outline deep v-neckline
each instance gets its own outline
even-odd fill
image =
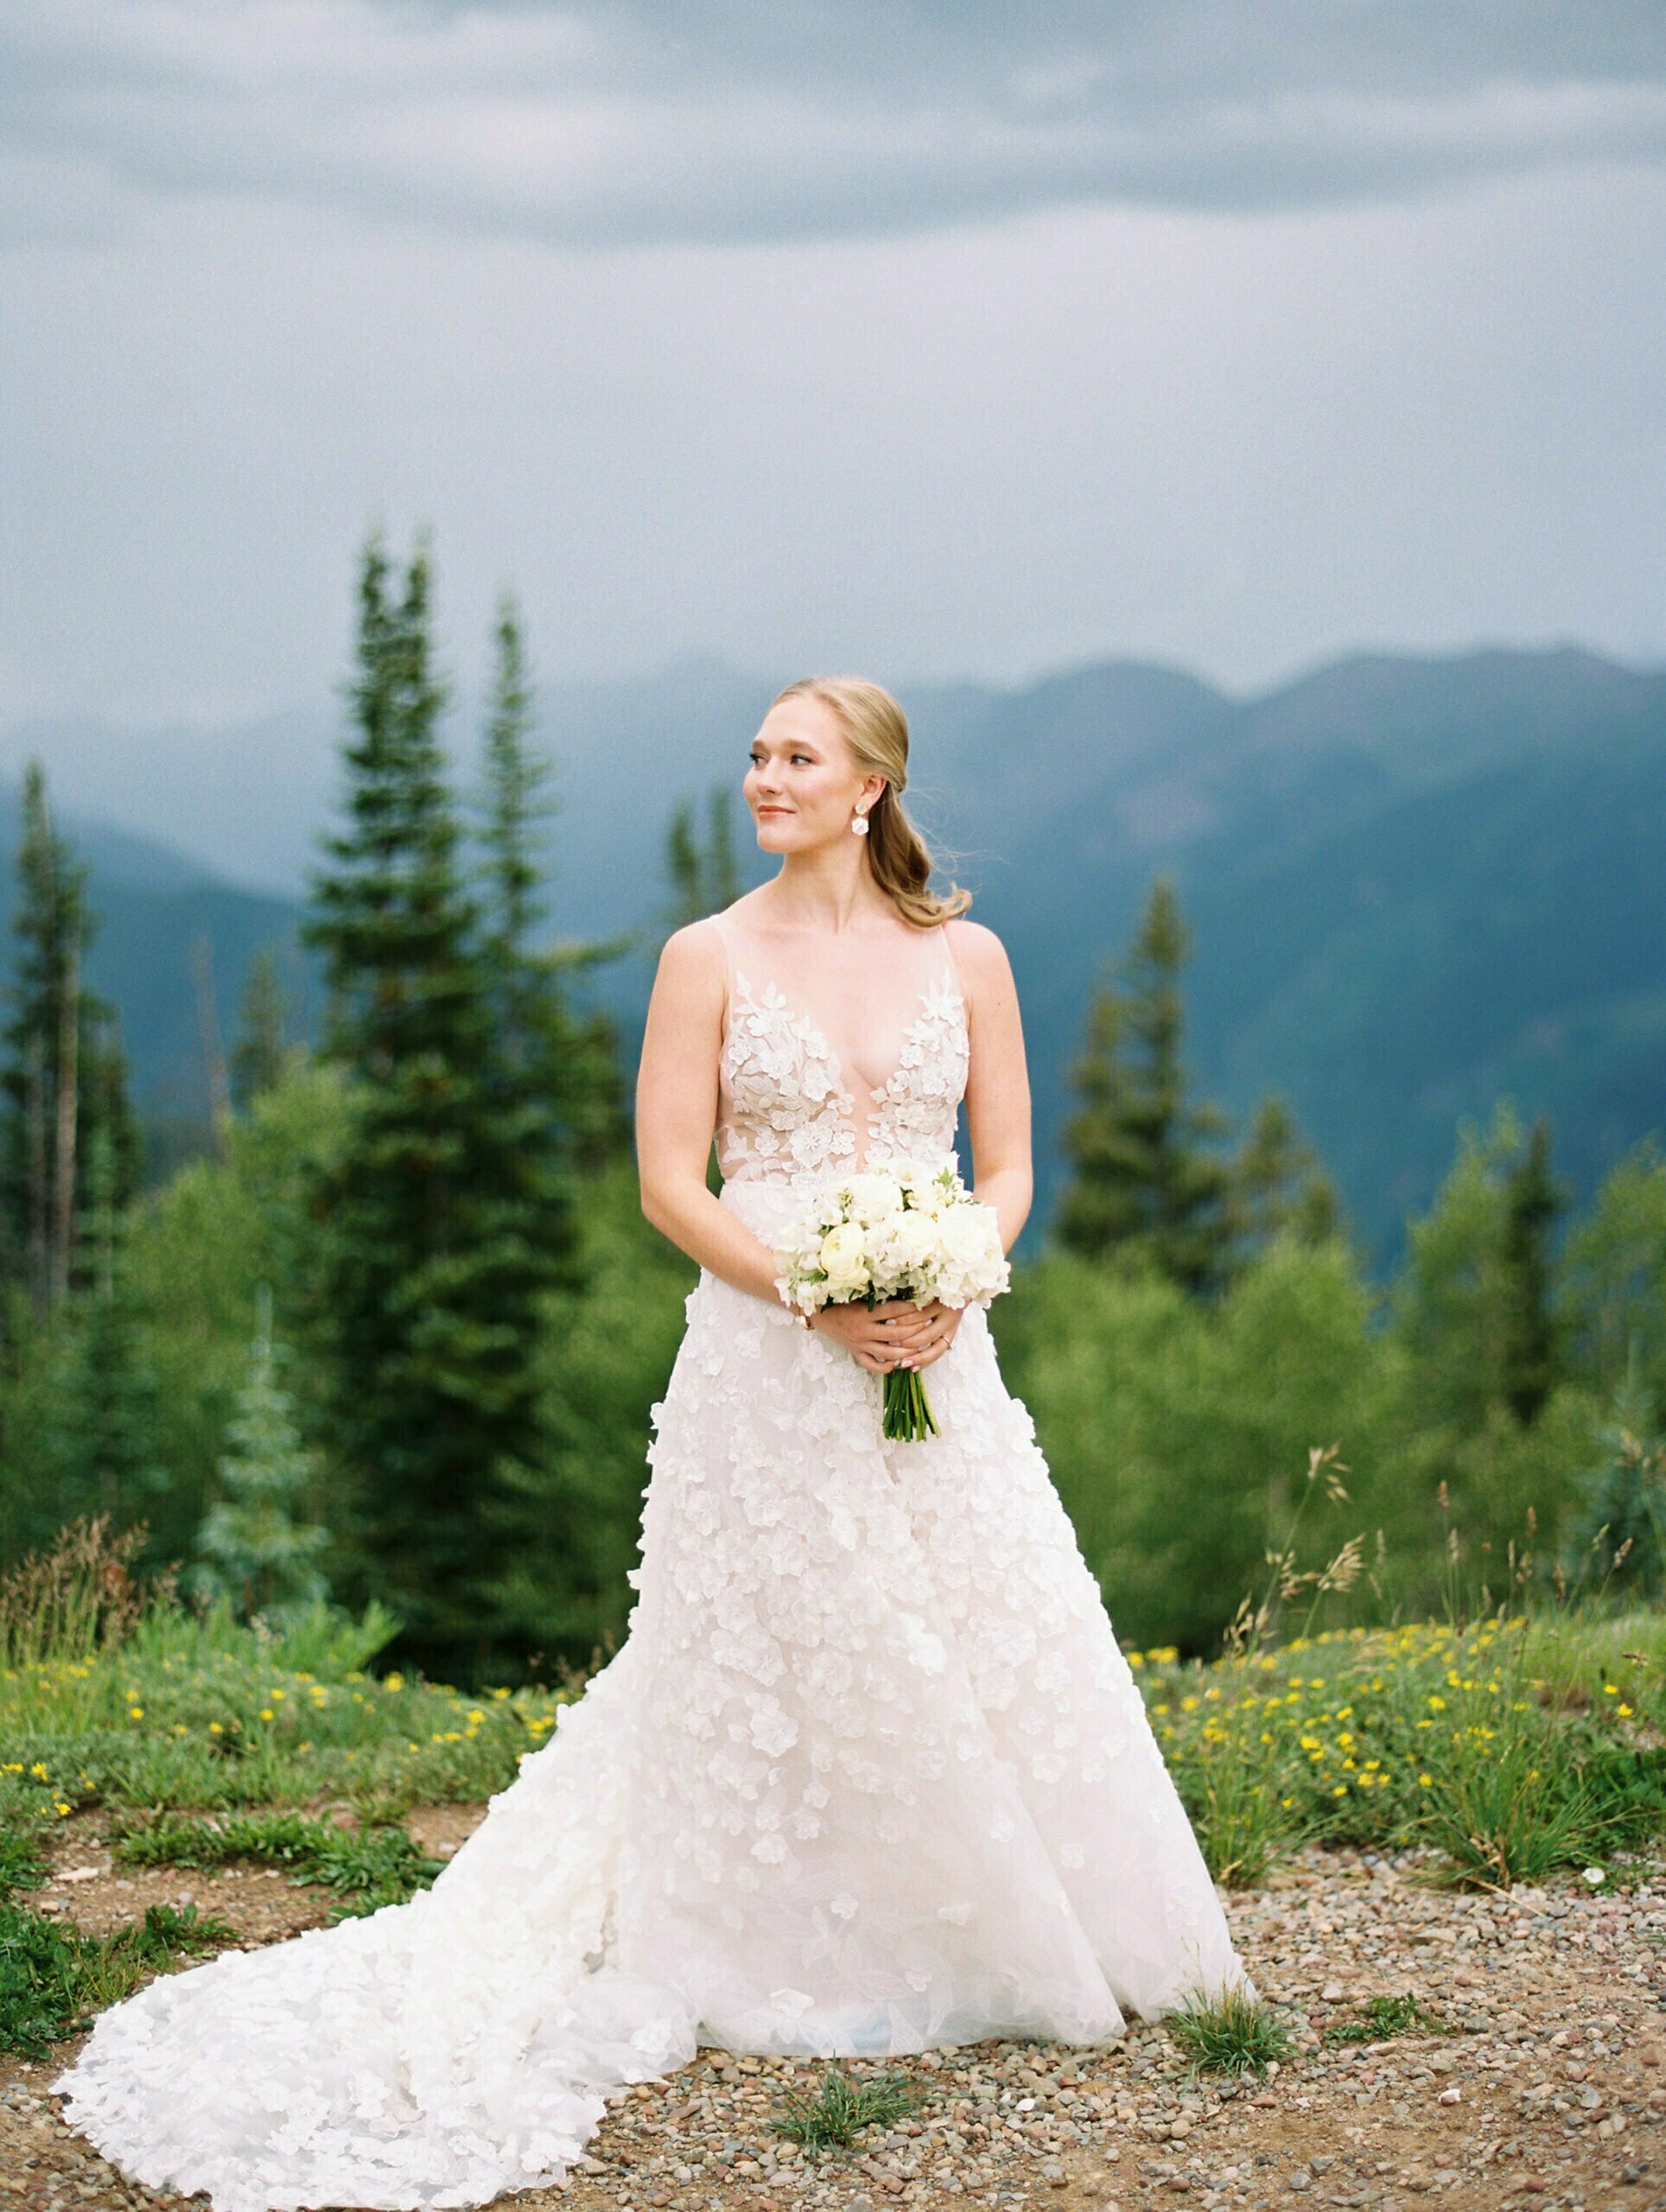
[[[883,1084],[868,1087],[868,1096],[877,1103],[886,1099],[906,1065],[906,1054],[918,1034],[935,1016],[930,1001],[939,994],[952,1000],[961,1033],[965,1033],[964,999],[953,976],[922,986],[915,996],[920,1009],[905,1031],[895,1065]],[[847,1081],[843,1060],[821,1027],[805,1010],[795,1007],[773,977],[763,987],[777,995],[780,1009],[798,1030],[806,1045],[811,1045],[832,1075],[839,1100],[846,1111],[855,1111],[855,1096]],[[753,1012],[762,1014],[770,1010],[756,999],[747,976],[737,963],[733,968],[734,982]],[[726,1008],[724,1042],[726,1051],[734,1032],[734,1006]]]

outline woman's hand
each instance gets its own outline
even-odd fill
[[[816,1331],[839,1342],[863,1368],[883,1374],[899,1367],[925,1368],[939,1357],[953,1340],[962,1313],[935,1300],[919,1306],[911,1300],[895,1299],[869,1307],[862,1303],[826,1306],[816,1314],[812,1325]]]

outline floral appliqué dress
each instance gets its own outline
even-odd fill
[[[899,2054],[1000,2036],[1097,2044],[1202,1990],[1244,1983],[1219,1903],[1022,1405],[1004,1389],[982,1310],[969,1309],[949,1351],[925,1371],[938,1437],[893,1444],[881,1436],[879,1378],[780,1309],[703,1272],[655,1427],[628,1636],[432,1885],[406,1904],[161,1977],[99,2017],[77,2062],[54,2081],[70,2125],[138,2182],[208,2194],[215,2212],[467,2207],[565,2175],[622,2085],[671,2072],[705,2044],[757,2054]],[[825,1176],[906,1153],[951,1150],[970,1056],[965,1012],[945,931],[924,933],[935,967],[899,1018],[895,1072],[857,1103],[822,1029],[752,964],[722,918],[730,991],[719,1076],[722,1198],[764,1237]]]

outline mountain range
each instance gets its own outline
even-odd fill
[[[1556,1166],[1582,1199],[1628,1145],[1666,1118],[1666,679],[1567,647],[1348,657],[1254,696],[1233,697],[1180,669],[1114,660],[1023,687],[900,685],[914,732],[907,804],[1011,954],[1021,995],[1036,1103],[1039,1220],[1058,1181],[1067,1068],[1101,962],[1125,944],[1157,871],[1173,875],[1194,944],[1186,981],[1189,1058],[1200,1086],[1242,1119],[1267,1090],[1281,1091],[1334,1178],[1377,1265],[1396,1256],[1407,1211],[1426,1206],[1452,1157],[1459,1119],[1484,1122],[1499,1095],[1551,1116]],[[141,1093],[155,1112],[200,1116],[204,1087],[193,944],[210,942],[219,1021],[226,1027],[253,948],[291,941],[299,887],[333,803],[339,721],[300,711],[219,733],[124,732],[86,722],[35,723],[0,733],[0,771],[38,753],[91,874],[104,924],[89,972],[121,1006]],[[703,660],[630,684],[544,687],[539,736],[554,758],[560,805],[550,838],[553,927],[563,937],[639,932],[639,948],[597,982],[633,1043],[652,972],[666,822],[676,802],[739,780],[748,741],[774,686]],[[0,787],[0,846],[15,844],[15,798]],[[736,803],[748,881],[762,873]]]

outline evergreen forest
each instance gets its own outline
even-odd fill
[[[171,1157],[132,1105],[120,1006],[86,980],[101,918],[38,763],[23,786],[0,1041],[0,1571],[51,1548],[67,1524],[101,1517],[193,1601],[271,1624],[379,1605],[399,1624],[386,1657],[413,1674],[461,1687],[558,1682],[617,1646],[627,1623],[652,1414],[675,1357],[694,1269],[640,1216],[620,1029],[589,983],[639,942],[552,937],[546,834],[561,768],[544,753],[523,616],[506,594],[490,636],[489,708],[464,782],[449,744],[429,544],[397,561],[378,536],[362,549],[335,827],[319,842],[302,931],[322,1018],[297,1007],[294,966],[262,950],[248,962],[235,1033],[203,1030],[213,1101],[212,1144]],[[1666,1376],[1666,1158],[1655,1135],[1634,1145],[1580,1206],[1557,1165],[1555,1126],[1501,1094],[1485,1121],[1459,1120],[1445,1179],[1380,1281],[1316,1148],[1275,1089],[1238,1123],[1199,1090],[1187,1057],[1186,987],[1195,924],[1160,871],[1125,943],[1108,945],[1077,1020],[1053,1203],[992,1320],[1008,1383],[1024,1403],[1124,1643],[1209,1656],[1281,1558],[1293,1593],[1304,1575],[1285,1548],[1318,1465],[1333,1471],[1326,1564],[1307,1574],[1312,1619],[1384,1624],[1427,1617],[1459,1588],[1482,1609],[1529,1582],[1585,1594],[1658,1592]],[[722,792],[667,796],[658,932],[728,903],[741,885],[730,809]]]

